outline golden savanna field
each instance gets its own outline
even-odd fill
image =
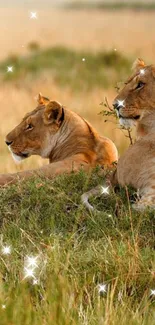
[[[155,44],[154,32],[155,26],[154,11],[145,11],[139,12],[127,10],[120,11],[75,9],[60,9],[44,6],[37,9],[37,6],[33,6],[37,12],[37,19],[30,19],[29,16],[33,8],[23,7],[7,7],[7,9],[4,4],[0,9],[0,35],[1,43],[0,60],[3,61],[8,57],[22,57],[26,58],[31,53],[28,44],[35,43],[39,46],[41,50],[53,47],[62,46],[75,52],[94,53],[110,51],[110,53],[118,53],[132,61],[137,57],[142,57],[149,63],[154,62]],[[70,87],[69,81],[60,85],[59,81],[53,75],[53,71],[40,67],[40,71],[38,75],[34,77],[30,74],[25,74],[23,78],[14,79],[11,81],[6,80],[5,76],[9,74],[7,71],[7,65],[14,65],[8,60],[4,69],[0,74],[1,79],[0,86],[1,119],[0,134],[0,150],[1,154],[0,169],[0,173],[10,172],[42,165],[45,161],[38,157],[32,157],[24,162],[20,165],[15,165],[9,152],[4,142],[5,135],[18,123],[25,113],[35,108],[36,104],[36,95],[40,92],[46,96],[59,101],[69,108],[79,113],[94,125],[100,133],[109,137],[115,142],[120,152],[122,152],[128,144],[128,140],[113,121],[104,123],[105,118],[98,114],[103,108],[100,104],[107,97],[110,105],[116,94],[116,85],[115,67],[109,69],[107,73],[111,81],[106,88],[102,82],[95,86],[96,73],[90,69],[89,74],[90,82],[95,85],[90,89],[86,89],[84,85],[77,91],[75,82],[75,87]],[[87,55],[84,62],[78,57],[80,71],[87,63]],[[74,80],[74,69],[71,62],[69,69]],[[123,75],[124,78],[129,75],[125,71]],[[59,73],[61,75],[61,67],[58,67]],[[116,81],[121,82],[125,79]],[[63,68],[62,73],[65,73]],[[13,73],[15,73],[15,67]]]
[[[37,177],[0,188],[0,325],[155,325],[155,210],[136,211],[132,206],[139,197],[130,186],[112,191],[104,185],[109,172],[98,167],[87,173],[81,170],[77,173],[63,174],[52,179]],[[0,38],[1,42],[0,61],[0,173],[6,173],[37,168],[49,161],[35,156],[24,160],[21,164],[15,164],[5,142],[5,137],[21,120],[26,113],[36,108],[37,95],[40,91],[44,96],[59,102],[83,116],[103,135],[107,136],[114,141],[121,156],[129,144],[128,131],[121,130],[116,119],[107,113],[107,109],[104,105],[106,97],[110,108],[118,90],[131,73],[131,67],[137,57],[142,57],[147,64],[155,63],[155,0],[19,0],[0,0]],[[104,194],[100,197],[90,197],[90,203],[95,209],[91,212],[82,204],[81,195],[100,184]],[[138,172],[133,158],[132,171]],[[152,141],[148,149],[153,153]],[[29,18],[32,13],[37,17],[33,19]],[[152,164],[151,167],[152,177],[154,177]]]

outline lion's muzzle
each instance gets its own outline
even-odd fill
[[[9,146],[14,142],[12,141],[8,141],[6,140],[5,142],[7,146]]]

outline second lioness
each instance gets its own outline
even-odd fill
[[[127,128],[131,127],[135,124],[136,128],[137,138],[135,143],[128,148],[118,161],[117,168],[111,179],[112,186],[118,184],[122,186],[126,186],[130,185],[138,191],[140,199],[132,207],[138,210],[143,210],[148,207],[154,209],[155,209],[155,165],[154,167],[155,159],[155,65],[145,65],[144,60],[138,59],[134,64],[134,70],[132,74],[125,83],[124,86],[115,99],[113,103],[118,115],[120,124]],[[94,208],[89,204],[88,199],[91,195],[97,195],[105,192],[106,188],[105,189],[99,186],[82,195],[82,202],[90,209]],[[109,182],[107,180],[106,185],[108,189]]]
[[[101,137],[91,125],[79,115],[65,108],[59,103],[55,101],[51,101],[39,94],[38,104],[37,108],[25,116],[19,125],[14,128],[6,137],[6,142],[15,160],[21,160],[33,155],[40,155],[41,157],[49,159],[50,164],[35,170],[29,170],[12,174],[4,174],[0,175],[0,186],[15,182],[19,179],[26,179],[34,175],[43,176],[51,178],[55,175],[78,170],[82,167],[87,170],[98,165],[105,166],[112,166],[113,162],[117,161],[117,150],[114,144],[109,138]]]

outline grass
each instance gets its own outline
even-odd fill
[[[25,162],[18,169],[11,158],[8,150],[4,141],[6,136],[15,125],[19,124],[20,121],[27,112],[33,110],[36,106],[36,95],[40,92],[45,96],[60,101],[63,105],[76,112],[88,120],[96,129],[100,134],[109,137],[114,141],[121,153],[128,144],[128,142],[121,130],[118,130],[117,123],[112,118],[110,122],[103,123],[108,118],[102,117],[99,114],[102,109],[101,105],[107,96],[110,106],[117,93],[115,87],[118,80],[125,80],[130,72],[131,60],[121,54],[117,51],[90,52],[72,50],[62,47],[57,47],[46,49],[40,49],[37,43],[33,42],[29,44],[31,49],[29,55],[25,56],[12,55],[5,60],[0,62],[0,77],[1,93],[0,97],[2,110],[1,115],[2,120],[0,134],[0,150],[1,154],[0,171],[1,173],[18,171],[24,169],[29,169],[37,167],[38,163],[42,165],[44,163],[36,157]],[[13,66],[13,72],[7,72],[7,66]],[[85,57],[85,61],[81,60]]]
[[[4,255],[1,251],[0,259],[1,281],[0,303],[7,308],[0,308],[1,325],[9,324],[18,325],[25,324],[79,325],[116,324],[154,325],[155,299],[150,294],[155,284],[155,275],[154,270],[155,266],[154,243],[155,236],[154,219],[154,213],[148,211],[144,213],[133,212],[128,202],[128,195],[123,189],[106,197],[92,199],[92,203],[102,212],[89,213],[80,203],[80,195],[89,188],[103,182],[104,176],[100,174],[101,170],[97,168],[91,175],[87,175],[82,171],[76,174],[66,175],[61,176],[52,181],[41,179],[36,179],[1,189],[0,194],[1,238],[1,246],[11,246],[11,255]],[[24,278],[25,256],[38,256],[37,262],[39,266],[33,271],[39,282],[33,286],[33,278]],[[106,284],[107,293],[99,294],[99,284]],[[128,194],[133,195],[131,188]]]
[[[131,64],[131,60],[127,58],[120,53],[114,50],[108,51],[100,51],[96,53],[83,51],[77,51],[65,48],[66,47],[56,47],[45,49],[36,49],[37,43],[32,43],[36,50],[31,51],[29,55],[24,57],[13,55],[0,63],[0,73],[6,81],[9,80],[23,80],[30,75],[37,79],[42,71],[47,71],[51,73],[51,76],[54,81],[61,86],[65,86],[69,84],[71,89],[78,90],[90,90],[97,87],[109,87],[111,84],[111,79],[113,79],[113,87],[116,83],[116,81],[121,80],[130,70]],[[6,73],[7,66],[13,66],[13,73]],[[85,61],[82,60],[84,57]]]
[[[153,1],[149,1],[145,2],[141,1],[137,2],[137,1],[113,1],[103,1],[105,2],[98,1],[94,1],[88,2],[90,1],[86,1],[78,2],[80,1],[75,1],[73,2],[63,6],[73,9],[93,9],[112,10],[129,10],[127,9],[134,10],[143,11],[147,10],[152,11],[150,10],[155,10],[155,4]]]
[[[102,182],[103,178],[99,169],[88,176],[82,171],[75,175],[59,177],[52,181],[37,179],[0,189],[0,325],[7,325],[142,325],[154,325],[155,307],[154,296],[150,295],[151,289],[155,289],[155,256],[154,251],[155,217],[153,212],[138,213],[133,211],[128,203],[128,193],[124,190],[106,197],[92,199],[92,203],[101,213],[89,213],[80,203],[80,197],[83,192]],[[102,109],[99,105],[106,95],[112,101],[116,94],[114,87],[117,82],[126,79],[130,73],[131,57],[143,56],[148,60],[153,59],[154,25],[154,18],[153,14],[126,11],[104,12],[104,17],[102,10],[79,11],[73,10],[51,11],[47,10],[38,12],[38,23],[29,21],[28,12],[14,9],[10,11],[1,9],[1,58],[6,56],[6,53],[17,53],[0,62],[1,100],[1,113],[0,148],[1,156],[0,169],[2,173],[26,169],[41,166],[43,162],[36,157],[28,160],[16,168],[4,143],[5,136],[20,120],[26,112],[34,108],[36,104],[34,97],[40,90],[44,95],[58,100],[68,107],[75,110],[90,121],[100,133],[113,139],[120,151],[125,151],[124,136],[112,123],[106,124],[98,113]],[[33,278],[25,278],[26,256],[37,256],[38,267],[33,271],[39,283],[33,285]],[[5,246],[11,246],[11,255],[5,255],[2,251]],[[99,294],[99,284],[106,284],[106,293]],[[6,66],[14,66],[14,72],[10,74],[6,73]],[[129,189],[129,194],[132,201],[133,190]],[[27,54],[27,44],[29,44],[29,54]],[[19,37],[19,30],[23,31]],[[86,60],[82,61],[83,56]]]

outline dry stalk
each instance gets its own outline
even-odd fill
[[[102,102],[99,104],[103,106],[107,109],[102,110],[99,114],[103,115],[104,116],[114,116],[117,121],[117,117],[118,119],[116,112],[113,108],[112,109],[108,101],[107,97],[105,97],[104,102]],[[121,130],[125,130],[123,131],[127,132],[127,135],[124,135],[128,138],[129,138],[130,143],[131,145],[133,144],[133,140],[131,131],[130,129],[126,129],[122,127],[121,126]],[[110,120],[106,119],[105,122],[111,122]]]

